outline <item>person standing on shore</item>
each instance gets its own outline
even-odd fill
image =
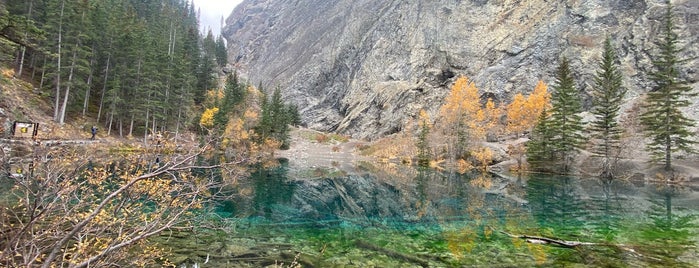
[[[91,135],[91,140],[94,140],[95,139],[96,131],[97,133],[97,128],[96,126],[92,126],[91,131],[92,137]]]

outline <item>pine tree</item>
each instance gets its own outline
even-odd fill
[[[287,116],[289,117],[288,121],[290,125],[295,126],[297,126],[301,124],[301,118],[297,105],[293,104],[289,104],[287,107]]]
[[[622,75],[618,68],[616,62],[616,54],[609,38],[607,38],[604,44],[604,49],[601,61],[595,79],[595,85],[592,93],[593,97],[593,108],[591,112],[596,117],[591,123],[590,129],[595,142],[595,146],[592,151],[598,157],[602,158],[602,171],[600,175],[603,178],[609,179],[613,178],[613,162],[614,155],[620,150],[620,142],[622,130],[617,121],[621,103],[626,93],[626,89],[622,86]]]
[[[222,36],[220,35],[219,35],[216,41],[215,48],[215,53],[216,61],[219,67],[224,67],[228,60],[227,55],[227,51],[225,42]]]
[[[540,113],[536,124],[530,135],[530,139],[526,144],[527,161],[534,170],[543,171],[551,168],[550,164],[554,161],[555,148],[552,140],[553,140],[555,133],[552,124],[550,115],[544,106],[544,110]]]
[[[424,110],[420,110],[419,116],[419,120],[418,124],[419,126],[419,130],[416,145],[418,151],[417,156],[417,160],[418,166],[425,167],[429,166],[430,159],[431,157],[429,147],[429,139],[428,141],[430,130],[430,119],[428,114]]]
[[[563,160],[561,168],[563,172],[568,172],[571,167],[573,159],[577,153],[577,150],[583,146],[584,138],[581,133],[583,129],[582,118],[577,114],[583,111],[579,95],[575,87],[572,73],[569,67],[568,59],[564,57],[556,71],[556,83],[553,87],[554,91],[552,96],[551,126],[556,134],[553,138],[553,142],[557,158]]]
[[[651,91],[647,93],[646,100],[643,106],[645,111],[641,116],[641,122],[645,127],[645,134],[652,140],[645,147],[651,154],[652,160],[663,164],[666,171],[672,171],[672,163],[673,153],[681,152],[694,153],[693,144],[698,141],[692,139],[694,135],[689,129],[695,125],[694,121],[683,114],[681,109],[687,107],[691,104],[691,98],[697,96],[684,80],[680,78],[679,70],[681,61],[678,57],[682,49],[678,48],[678,35],[674,32],[675,28],[673,17],[672,6],[668,0],[664,19],[663,32],[658,45],[660,52],[653,61],[654,69],[651,78],[655,84]]]

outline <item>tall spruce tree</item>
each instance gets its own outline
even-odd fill
[[[618,69],[616,61],[617,57],[610,38],[607,38],[604,44],[604,49],[601,62],[599,64],[599,69],[594,80],[594,85],[592,93],[593,97],[593,108],[591,112],[596,118],[591,122],[590,129],[594,143],[594,147],[592,150],[595,156],[602,159],[602,170],[600,176],[607,179],[613,178],[614,159],[620,148],[620,142],[622,130],[617,121],[621,103],[626,93],[626,89],[622,84],[622,74]]]
[[[555,148],[552,142],[555,134],[552,126],[550,113],[545,108],[539,115],[537,122],[530,135],[530,139],[526,144],[527,161],[532,169],[538,171],[545,171],[551,168],[550,164],[554,161]]]
[[[555,150],[556,158],[561,160],[560,165],[561,171],[566,172],[570,171],[573,160],[578,150],[582,147],[585,140],[582,134],[583,127],[581,115],[577,115],[582,111],[582,107],[579,95],[575,87],[573,75],[570,69],[568,59],[563,57],[555,75],[556,80],[553,86],[551,118],[551,127],[554,131],[555,135],[552,140]]]
[[[429,116],[425,110],[420,110],[418,126],[419,126],[418,135],[416,144],[417,150],[417,162],[418,166],[423,167],[429,167],[431,157],[429,147],[430,120]]]
[[[696,124],[693,120],[687,117],[682,113],[681,109],[687,107],[691,104],[691,98],[697,96],[688,85],[686,81],[681,79],[679,70],[681,61],[678,56],[682,50],[678,46],[678,35],[674,32],[676,27],[673,21],[673,14],[671,2],[667,1],[661,36],[658,44],[659,48],[659,53],[653,61],[654,70],[650,75],[655,85],[647,95],[643,106],[644,111],[641,115],[641,123],[645,126],[645,135],[651,139],[646,146],[654,162],[663,163],[665,171],[672,171],[672,164],[673,154],[677,152],[684,152],[691,153],[695,151],[692,146],[697,141],[692,138],[696,135],[689,130]]]

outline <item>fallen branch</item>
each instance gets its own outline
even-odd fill
[[[506,232],[501,230],[497,230],[501,233],[513,238],[525,239],[526,242],[534,244],[545,244],[557,246],[565,248],[574,248],[582,246],[601,246],[617,248],[631,253],[640,257],[644,257],[640,253],[636,252],[633,248],[623,244],[599,243],[591,242],[571,241],[551,238],[538,236],[524,235],[517,235]],[[493,230],[495,229],[491,227],[487,227]]]
[[[407,261],[418,264],[422,267],[429,267],[428,261],[412,256],[408,255],[392,250],[375,245],[357,239],[355,243],[357,247],[366,249],[378,252],[391,257]]]
[[[536,244],[551,244],[567,248],[573,248],[579,246],[591,246],[602,245],[607,246],[610,244],[595,243],[591,242],[569,241],[537,236],[525,235],[517,235],[513,234],[500,230],[500,232],[510,237],[524,239],[529,243]]]

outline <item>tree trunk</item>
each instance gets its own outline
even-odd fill
[[[178,109],[178,114],[176,126],[175,133],[175,140],[176,142],[179,134],[180,121],[181,117],[182,106],[180,105]]]
[[[132,137],[133,133],[134,123],[135,117],[133,113],[132,113],[130,122],[129,131],[128,137]]]
[[[43,58],[42,70],[41,74],[41,78],[39,88],[42,89],[43,89],[43,85],[45,80],[45,76],[46,64],[47,58],[45,55]]]
[[[108,129],[107,135],[110,136],[111,134],[111,130],[113,121],[114,113],[114,105],[112,105],[112,112],[110,112],[109,121],[108,120],[108,125],[107,129]]]
[[[89,105],[89,101],[93,76],[93,70],[92,66],[94,65],[95,57],[93,56],[90,61],[90,72],[87,79],[87,84],[85,92],[82,115],[85,116],[86,114],[87,109]],[[93,46],[93,51],[95,50]]]
[[[62,20],[64,13],[65,0],[61,1],[61,7],[59,21],[58,39],[57,58],[57,66],[56,91],[54,111],[54,121],[58,121],[59,112],[60,94],[61,67],[61,56],[62,34]]]
[[[79,41],[76,45],[73,55],[70,69],[66,89],[64,96],[64,98],[59,117],[59,124],[63,125],[65,121],[65,116],[67,108],[68,98],[69,98],[72,81],[73,76],[75,67],[75,63],[77,56],[77,52],[79,45]]]
[[[104,97],[106,90],[108,80],[109,70],[110,65],[111,53],[108,56],[105,71],[105,77],[101,94],[99,107],[98,110],[97,121],[99,122],[100,120],[104,102]]]
[[[26,50],[26,46],[22,46],[21,49],[21,53],[19,61],[19,65],[18,70],[16,74],[16,77],[21,77],[23,69],[24,61]],[[27,18],[31,20],[32,18],[31,13],[32,15],[33,5],[33,0],[29,0],[29,7],[28,11]],[[24,36],[25,40],[27,39],[28,35],[28,34],[25,30],[25,34]]]
[[[32,53],[32,54],[30,62],[30,69],[32,70],[31,79],[29,80],[34,81],[35,81],[36,69],[36,53]]]
[[[150,110],[151,109],[147,108],[145,120],[144,140],[144,145],[146,146],[148,145],[148,141],[147,136],[148,138],[149,124],[149,119],[150,113],[149,115]]]

